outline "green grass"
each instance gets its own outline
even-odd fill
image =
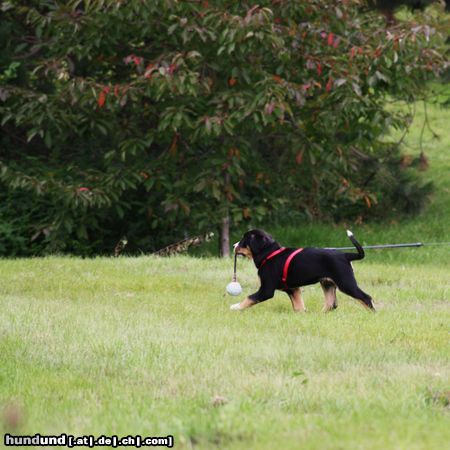
[[[224,296],[224,288],[230,277],[230,261],[181,257],[170,259],[136,258],[83,260],[67,258],[1,261],[0,398],[5,408],[2,428],[15,434],[40,433],[174,435],[177,448],[272,448],[282,442],[284,448],[440,449],[450,437],[448,407],[438,398],[449,390],[449,320],[447,271],[440,265],[397,267],[379,264],[358,264],[357,272],[362,286],[376,298],[379,313],[371,314],[341,294],[339,309],[333,314],[321,315],[322,297],[319,287],[307,287],[304,292],[309,312],[302,315],[291,312],[289,301],[280,292],[274,300],[241,314],[227,311],[232,298]],[[258,286],[251,263],[240,262],[239,274],[246,293]],[[12,429],[8,415],[13,409],[19,417],[17,428]],[[225,405],[214,405],[214,396],[226,397]]]
[[[48,258],[0,261],[0,432],[20,434],[130,435],[174,435],[176,448],[227,449],[444,449],[450,440],[450,319],[449,248],[427,247],[421,249],[368,251],[366,260],[353,264],[361,287],[373,296],[378,312],[372,315],[343,294],[338,296],[340,308],[331,314],[320,313],[323,301],[320,286],[311,286],[303,290],[309,313],[293,314],[287,297],[279,292],[274,299],[243,313],[231,313],[228,308],[234,300],[223,293],[232,273],[232,261],[212,258],[181,257],[162,259],[150,257],[107,259]],[[420,217],[386,225],[352,226],[357,237],[364,243],[411,241],[450,241],[449,227],[450,112],[430,108],[431,123],[442,139],[434,141],[427,132],[424,143],[431,167],[423,176],[434,181],[437,189],[428,210]],[[343,226],[310,225],[271,231],[287,245],[348,245]],[[238,274],[245,293],[251,293],[259,284],[251,262],[239,260]],[[418,152],[419,124],[408,138],[409,152]]]

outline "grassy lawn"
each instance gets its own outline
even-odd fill
[[[334,313],[321,315],[322,294],[317,286],[304,289],[309,313],[302,315],[291,313],[289,300],[279,293],[272,301],[241,314],[227,311],[231,300],[222,294],[231,274],[229,261],[180,257],[173,259],[136,258],[83,260],[66,258],[7,261],[0,262],[1,305],[0,340],[0,397],[5,407],[3,425],[5,429],[11,421],[7,414],[20,416],[13,434],[40,433],[174,435],[177,448],[272,448],[281,441],[284,448],[377,448],[440,449],[450,437],[449,411],[445,398],[449,390],[449,296],[448,273],[441,264],[397,266],[367,263],[358,264],[357,273],[363,287],[377,298],[378,314],[371,314],[341,294],[340,308]],[[257,285],[252,264],[240,262],[239,274],[246,292]],[[224,404],[216,405],[215,396],[225,397]]]
[[[419,249],[368,252],[366,260],[353,264],[361,287],[373,296],[378,312],[372,315],[343,294],[338,296],[340,306],[336,312],[321,315],[322,294],[319,286],[305,287],[307,314],[293,314],[286,295],[278,293],[275,299],[243,313],[228,312],[233,299],[224,294],[232,273],[232,261],[212,258],[179,257],[167,259],[150,257],[107,259],[50,258],[0,261],[0,431],[16,435],[35,434],[113,435],[174,436],[176,448],[267,449],[444,449],[450,440],[450,319],[449,248],[428,247]],[[432,168],[423,177],[435,180],[437,190],[429,209],[420,217],[398,223],[352,227],[357,237],[364,243],[411,241],[450,241],[450,153],[450,111],[429,110],[432,126],[442,137],[436,141],[426,132],[424,144]],[[349,245],[342,227],[309,226],[279,230],[285,245]],[[256,271],[250,262],[239,260],[238,276],[246,294],[257,288]],[[418,152],[419,125],[408,138],[411,153]]]

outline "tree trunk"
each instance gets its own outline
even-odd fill
[[[220,257],[230,257],[230,222],[229,209],[227,204],[225,215],[222,219],[220,234]],[[224,184],[226,189],[230,183],[230,177],[229,173],[224,173]]]
[[[229,234],[230,230],[230,218],[228,214],[222,219],[222,221],[220,233],[220,256],[223,257],[229,257],[230,255],[230,238]]]

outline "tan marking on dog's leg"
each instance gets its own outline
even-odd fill
[[[232,305],[231,309],[236,310],[243,310],[253,306],[258,302],[256,302],[248,298],[248,297],[238,304]]]
[[[293,293],[290,297],[292,305],[294,312],[305,312],[306,308],[302,297],[301,290],[300,288],[296,288]]]
[[[368,305],[361,300],[356,298],[353,298],[357,301],[367,310],[370,312],[371,312],[375,313],[376,311],[375,309],[371,309]]]
[[[321,286],[323,290],[325,297],[325,303],[322,312],[329,312],[337,307],[336,286],[334,282],[330,279],[325,279],[320,281]]]

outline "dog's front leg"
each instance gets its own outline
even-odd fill
[[[239,310],[243,310],[255,305],[258,302],[253,301],[248,296],[247,298],[242,301],[242,302],[231,305],[230,310],[234,310],[235,311]]]
[[[306,312],[306,308],[302,296],[300,287],[295,289],[292,289],[287,292],[290,298],[291,302],[294,312]]]
[[[240,303],[234,304],[229,308],[232,310],[243,310],[255,305],[256,304],[262,302],[271,298],[274,296],[275,288],[271,283],[265,283],[263,281],[258,291],[248,297]]]

